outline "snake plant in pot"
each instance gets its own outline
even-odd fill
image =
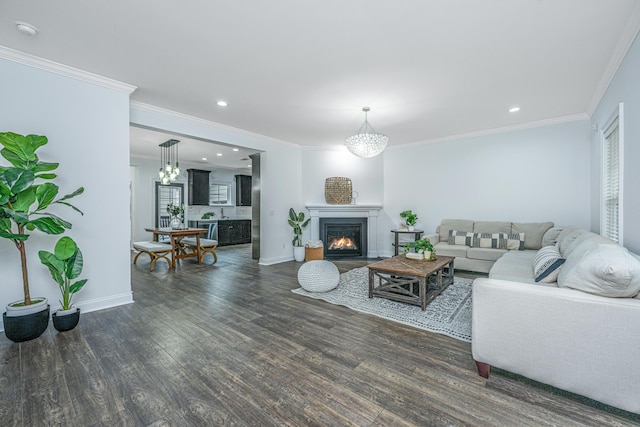
[[[308,226],[310,219],[305,220],[305,216],[303,212],[296,213],[294,209],[290,207],[289,213],[289,217],[288,221],[289,225],[293,228],[294,232],[294,237],[292,241],[294,249],[294,259],[298,262],[304,261],[305,257],[305,249],[302,243],[302,230]]]
[[[26,244],[31,232],[37,231],[52,235],[61,234],[71,228],[71,224],[46,209],[54,205],[68,206],[82,214],[80,210],[66,201],[84,192],[82,186],[72,193],[58,197],[59,187],[52,181],[58,176],[51,172],[58,168],[59,164],[41,161],[35,151],[49,142],[45,136],[29,135],[25,136],[10,132],[4,132],[0,134],[1,155],[10,165],[0,165],[0,237],[10,240],[16,248],[20,257],[22,276],[23,299],[7,305],[7,310],[3,315],[5,335],[13,341],[19,342],[36,338],[42,334],[48,326],[49,308],[46,298],[30,296]]]
[[[83,266],[83,258],[82,253],[73,239],[67,236],[63,236],[58,241],[55,246],[53,253],[43,250],[38,252],[42,264],[49,268],[52,277],[56,282],[60,288],[62,299],[60,300],[61,306],[61,310],[53,313],[52,317],[55,328],[59,331],[67,331],[72,329],[78,324],[80,313],[80,309],[72,306],[71,301],[74,294],[81,290],[86,283],[88,279],[83,279],[72,282],[72,280],[77,278],[82,272]]]

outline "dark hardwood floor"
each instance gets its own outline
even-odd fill
[[[76,330],[60,334],[51,326],[39,339],[19,344],[0,338],[0,424],[4,426],[62,425],[67,426],[207,426],[211,425],[370,426],[492,425],[501,426],[619,426],[640,424],[640,416],[620,411],[505,373],[493,373],[488,382],[477,375],[469,344],[291,293],[300,264],[293,262],[264,267],[251,260],[249,244],[218,249],[218,263],[212,266],[184,259],[175,271],[169,271],[161,261],[151,273],[144,255],[131,270],[135,304],[83,314]],[[364,265],[369,261],[336,261],[341,272]]]

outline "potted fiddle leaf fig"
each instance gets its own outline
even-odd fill
[[[59,331],[67,331],[73,329],[78,323],[80,315],[80,308],[72,306],[71,301],[74,294],[81,290],[86,283],[88,279],[83,279],[72,282],[72,280],[77,278],[82,272],[83,268],[83,258],[82,253],[74,240],[67,236],[63,236],[58,241],[55,246],[53,253],[43,250],[38,252],[42,264],[49,268],[50,274],[59,287],[62,298],[60,301],[61,305],[61,309],[53,313],[52,316],[54,327]]]
[[[46,297],[30,297],[26,244],[31,232],[37,231],[52,235],[61,234],[73,225],[47,210],[54,205],[66,205],[82,214],[80,210],[67,201],[85,191],[82,187],[71,193],[58,198],[59,187],[52,181],[58,176],[53,172],[60,164],[41,161],[35,151],[49,142],[45,136],[31,135],[26,136],[10,132],[4,132],[0,134],[1,155],[9,164],[0,166],[0,237],[10,240],[15,245],[20,257],[22,276],[23,299],[6,305],[7,310],[3,315],[5,334],[12,341],[19,342],[36,338],[42,334],[48,326],[49,306]]]
[[[302,243],[302,230],[308,226],[310,219],[305,220],[305,216],[303,212],[296,213],[294,209],[290,207],[289,214],[288,224],[293,227],[294,233],[294,237],[292,241],[294,249],[294,259],[298,262],[304,261],[305,257],[305,249]]]

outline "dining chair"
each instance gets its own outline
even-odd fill
[[[171,219],[169,215],[161,215],[159,219],[159,227],[162,228],[166,228],[170,227],[170,221]],[[167,235],[158,235],[158,241],[162,243],[170,243],[170,237]]]
[[[200,250],[201,254],[200,257],[199,262],[202,263],[206,254],[211,253],[214,259],[213,264],[217,263],[217,255],[215,251],[218,245],[218,241],[214,238],[218,236],[216,235],[217,223],[210,223],[208,226],[207,238],[200,238]],[[181,240],[182,245],[190,250],[197,251],[197,245],[195,237],[187,237]]]

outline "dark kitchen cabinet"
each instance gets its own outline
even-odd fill
[[[218,245],[221,246],[246,243],[251,243],[251,220],[218,220]]]
[[[210,171],[194,169],[188,169],[188,183],[189,187],[188,192],[188,205],[209,205],[209,196],[210,192],[209,185],[209,177]]]
[[[247,175],[235,175],[236,181],[236,206],[251,206],[252,186],[252,177]]]

